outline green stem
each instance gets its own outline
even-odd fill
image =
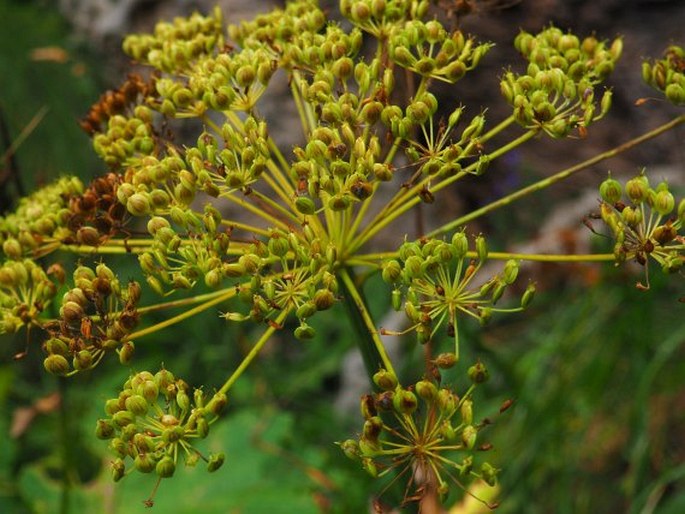
[[[220,394],[226,394],[237,380],[258,354],[271,336],[276,330],[280,328],[291,310],[283,310],[279,315],[275,321],[270,323],[269,326],[242,361],[238,367],[227,380],[217,393]]]
[[[541,190],[574,174],[600,162],[613,157],[660,135],[685,122],[685,115],[682,115],[642,135],[575,165],[508,195],[479,209],[473,211],[433,231],[428,235],[433,237],[453,230],[475,219],[537,191]]]
[[[480,143],[484,143],[501,132],[513,123],[515,119],[513,115],[512,115],[507,118],[494,127],[484,134],[479,138],[478,138]]]
[[[616,260],[614,254],[531,254],[507,252],[488,252],[488,259],[501,260],[513,259],[517,260],[543,262],[603,262]],[[376,253],[362,254],[355,256],[354,261],[368,266],[372,265],[372,261],[380,261],[388,259],[396,259],[399,255],[397,251],[392,252],[380,252]],[[478,258],[478,254],[472,251],[466,252],[466,257],[474,259]],[[352,260],[346,262],[350,263]]]
[[[434,177],[428,176],[420,181],[415,185],[391,200],[371,222],[367,225],[367,229],[361,232],[351,245],[350,253],[354,252],[377,233],[400,216],[411,209],[421,201],[419,193]],[[493,160],[521,145],[538,134],[538,130],[531,130],[488,155]],[[470,174],[479,163],[475,162],[453,176],[443,180],[430,189],[435,193],[456,181]]]
[[[359,337],[358,342],[368,373],[371,378],[379,369],[385,369],[395,375],[395,372],[389,357],[381,340],[377,329],[366,306],[361,294],[347,268],[342,268],[338,271],[338,275],[342,280],[346,305],[353,321]]]
[[[180,322],[197,314],[234,296],[235,296],[236,292],[235,288],[231,288],[224,291],[221,295],[211,298],[204,303],[192,309],[183,312],[178,315],[151,326],[129,334],[124,340],[127,341],[139,338]]]

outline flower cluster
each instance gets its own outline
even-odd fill
[[[639,175],[627,181],[624,188],[617,180],[609,177],[600,185],[601,205],[601,218],[609,227],[615,240],[614,253],[617,264],[629,260],[633,260],[648,269],[649,258],[654,259],[665,273],[679,272],[685,263],[685,237],[680,233],[685,223],[685,199],[681,199],[676,208],[676,201],[666,182],[662,181],[654,188],[650,187],[649,181],[643,170]],[[649,288],[649,278],[647,273],[645,285],[638,283],[638,288]]]
[[[610,46],[592,36],[581,40],[573,34],[565,34],[558,28],[550,27],[537,35],[521,32],[515,39],[515,47],[529,62],[525,75],[508,71],[501,82],[501,91],[506,100],[514,107],[514,115],[518,123],[527,128],[539,127],[554,138],[565,137],[572,129],[579,128],[582,134],[590,123],[599,119],[607,113],[611,103],[611,91],[604,91],[598,106],[596,100],[595,87],[606,79],[612,71],[622,51],[622,39],[615,39]]]
[[[432,484],[442,499],[449,493],[451,482],[462,488],[460,481],[478,477],[490,485],[496,484],[498,470],[487,462],[475,463],[475,453],[490,448],[488,444],[477,444],[479,431],[489,422],[474,422],[473,405],[473,392],[477,384],[485,382],[488,377],[487,369],[479,362],[469,368],[468,373],[473,383],[461,397],[450,388],[442,386],[430,379],[423,379],[406,389],[399,385],[394,375],[384,370],[374,374],[374,381],[382,392],[363,396],[361,400],[361,411],[364,418],[364,425],[358,440],[350,439],[340,443],[341,448],[349,458],[360,461],[364,469],[374,477],[382,477],[393,471],[401,474],[408,473],[407,495],[410,488],[418,492],[427,484]]]
[[[105,404],[106,419],[97,420],[96,436],[110,441],[109,448],[116,458],[111,465],[115,482],[134,470],[144,473],[154,472],[161,478],[167,478],[174,475],[179,459],[182,455],[187,466],[195,466],[201,458],[206,462],[208,471],[213,472],[220,468],[226,458],[223,453],[210,454],[207,458],[194,446],[197,440],[206,438],[212,424],[226,405],[227,399],[225,394],[217,393],[208,398],[199,388],[191,392],[187,383],[177,378],[168,370],[162,369],[154,375],[146,370],[130,377],[117,397],[109,400]],[[132,460],[133,467],[127,468],[127,460]]]
[[[116,350],[122,363],[130,362],[134,349],[134,343],[126,339],[139,322],[139,315],[136,308],[141,296],[141,289],[137,282],[129,282],[125,288],[109,267],[102,262],[96,266],[94,270],[86,266],[79,266],[73,273],[74,286],[63,295],[58,319],[44,323],[43,327],[50,336],[44,344],[48,356],[44,359],[44,367],[53,374],[63,375],[89,369],[97,365],[107,352]]]
[[[681,105],[685,104],[685,51],[681,46],[672,45],[667,48],[664,54],[664,58],[651,63],[647,61],[643,62],[642,69],[642,75],[644,80],[651,86],[664,93],[667,99],[672,103],[676,105]]]
[[[459,316],[465,314],[486,324],[494,312],[516,312],[526,307],[532,299],[535,290],[532,284],[528,286],[522,298],[520,307],[504,309],[495,306],[507,287],[514,283],[518,275],[518,262],[512,259],[507,261],[502,272],[478,284],[477,274],[487,259],[487,245],[482,235],[475,238],[475,252],[469,252],[468,238],[464,232],[456,232],[450,242],[434,239],[424,239],[414,242],[405,242],[400,248],[398,258],[385,261],[382,265],[382,275],[384,280],[395,287],[392,294],[392,303],[395,310],[400,310],[404,299],[404,310],[411,325],[405,332],[414,331],[419,342],[424,344],[432,340],[441,328],[446,326],[447,334],[455,339],[455,359],[459,358],[459,333],[457,322]],[[396,333],[384,329],[384,333]]]
[[[66,227],[72,214],[69,208],[69,202],[71,198],[82,194],[84,189],[83,183],[77,177],[64,177],[26,197],[21,199],[16,210],[4,217],[0,217],[0,243],[2,243],[2,252],[7,258],[18,260],[28,256],[32,257],[42,253],[39,249],[46,238],[60,239],[73,234]]]
[[[123,47],[124,51],[136,60],[147,63],[160,70],[171,73],[184,70],[199,56],[209,53],[216,47],[223,47],[223,30],[221,10],[217,7],[210,16],[203,16],[197,13],[187,18],[177,18],[171,23],[161,22],[156,25],[153,34],[128,36],[124,41]]]
[[[30,326],[50,303],[56,294],[58,285],[48,275],[40,265],[29,259],[7,261],[0,266],[0,334],[17,332],[22,326]],[[53,266],[49,271],[58,281],[63,274],[63,270],[58,266]]]
[[[426,22],[411,20],[403,28],[393,31],[389,44],[390,56],[395,63],[412,71],[423,77],[428,77],[450,83],[457,82],[469,71],[475,68],[492,45],[487,43],[476,45],[472,38],[465,38],[461,31],[455,31],[450,35],[440,22],[433,20]]]
[[[226,266],[231,274],[251,277],[250,281],[239,285],[237,289],[239,299],[250,308],[247,314],[230,312],[223,315],[227,319],[240,321],[248,319],[258,322],[265,320],[273,320],[282,312],[294,312],[299,321],[299,325],[293,332],[298,339],[311,339],[315,334],[314,328],[307,324],[307,320],[318,312],[329,309],[337,301],[338,283],[333,271],[336,265],[337,253],[334,246],[324,247],[319,239],[313,236],[312,231],[306,230],[302,234],[272,230],[267,244],[257,242],[251,245],[235,264]]]

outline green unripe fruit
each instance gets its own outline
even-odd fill
[[[382,277],[385,282],[390,284],[397,281],[401,275],[402,269],[400,263],[396,260],[392,260],[384,261],[381,266],[382,268]]]
[[[70,372],[70,368],[69,363],[65,357],[58,354],[54,354],[49,356],[45,359],[43,363],[45,368],[49,373],[60,376],[63,376]]]
[[[295,337],[300,340],[309,340],[313,338],[316,334],[315,329],[306,323],[302,322],[299,327],[296,328],[294,332]]]
[[[147,214],[150,212],[151,208],[150,202],[147,195],[140,193],[135,193],[129,197],[126,203],[127,210],[134,216],[142,216]]]
[[[175,461],[168,455],[163,457],[157,463],[155,467],[156,474],[162,478],[167,478],[173,476],[176,468]]]
[[[425,401],[429,403],[433,402],[436,399],[438,392],[437,386],[432,382],[428,380],[424,379],[416,383],[415,388],[416,394]]]
[[[135,415],[131,412],[127,410],[122,410],[115,413],[112,417],[113,422],[120,427],[125,427],[125,426],[133,424],[135,420]]]
[[[135,349],[134,343],[131,341],[126,341],[119,350],[117,350],[119,358],[120,363],[124,365],[129,364],[133,357]]]
[[[335,295],[331,290],[327,289],[321,289],[316,291],[313,298],[313,302],[317,310],[320,311],[326,310],[333,306],[335,302]]]
[[[65,342],[58,338],[51,338],[46,341],[45,346],[47,353],[52,354],[56,354],[66,356],[69,352],[68,346]]]
[[[117,459],[113,461],[111,465],[112,477],[114,482],[118,482],[124,476],[125,472],[125,464],[121,458],[117,458]]]
[[[115,432],[115,428],[111,420],[99,419],[97,422],[95,434],[100,439],[110,439],[114,436]]]
[[[363,440],[364,440],[373,444],[377,444],[379,440],[379,437],[383,427],[383,422],[381,418],[377,416],[374,416],[365,420],[363,427]]]
[[[526,308],[533,299],[535,294],[536,290],[535,284],[531,283],[528,286],[522,296],[521,303],[521,307]]]
[[[656,193],[654,200],[653,207],[656,212],[662,216],[668,215],[675,207],[675,200],[673,195],[667,190],[661,190]]]
[[[470,450],[474,448],[476,442],[477,436],[477,429],[472,425],[467,425],[462,432],[462,441],[466,448]]]
[[[93,364],[93,358],[92,353],[88,350],[81,350],[74,356],[73,360],[73,364],[74,368],[80,371],[86,370],[91,368]]]
[[[3,252],[8,258],[13,259],[20,259],[22,255],[22,249],[21,245],[17,239],[10,238],[3,242],[2,248]]]
[[[472,382],[478,384],[486,382],[489,378],[489,372],[485,366],[479,361],[468,369],[468,375]]]
[[[601,184],[599,189],[601,198],[606,202],[613,205],[621,199],[622,193],[622,188],[620,183],[616,180],[610,177],[605,180]]]
[[[456,395],[447,389],[439,389],[437,396],[437,404],[440,411],[448,418],[452,416],[456,410],[458,402]]]
[[[209,472],[214,472],[222,466],[225,461],[225,454],[222,452],[210,455],[208,464],[207,468]]]
[[[413,413],[416,409],[418,405],[418,402],[415,394],[410,391],[406,390],[399,390],[394,394],[393,399],[393,406],[396,411],[401,414],[409,415]]]
[[[666,97],[672,104],[678,105],[685,104],[685,87],[679,84],[672,83],[666,86],[665,93]]]
[[[207,404],[206,409],[209,412],[217,416],[219,415],[226,405],[228,400],[226,394],[222,393],[216,393]]]
[[[153,471],[156,467],[156,463],[152,455],[148,453],[141,453],[136,456],[134,460],[134,465],[136,469],[140,472],[145,473],[149,473]]]
[[[517,261],[513,259],[509,259],[506,263],[503,272],[503,279],[505,284],[510,285],[515,281],[518,275],[519,269],[519,265]]]
[[[489,486],[493,487],[497,485],[497,476],[498,470],[488,463],[484,462],[481,466],[481,477]]]
[[[381,369],[373,375],[373,380],[376,385],[381,389],[385,391],[390,391],[394,390],[397,386],[398,382],[397,377],[392,373],[384,369]]]
[[[301,214],[310,215],[315,213],[316,207],[314,201],[310,198],[306,196],[302,196],[297,198],[295,202],[295,207]]]
[[[436,358],[434,362],[438,368],[443,369],[448,369],[454,366],[457,361],[457,356],[453,353],[440,353]]]
[[[642,174],[627,181],[625,189],[628,196],[634,203],[638,204],[643,202],[647,198],[649,189],[649,183],[647,177]]]
[[[352,460],[358,460],[360,456],[360,452],[359,445],[356,441],[352,439],[348,439],[340,443],[340,447],[344,453],[346,457]]]

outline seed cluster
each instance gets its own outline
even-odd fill
[[[681,105],[685,104],[685,51],[682,47],[675,45],[670,45],[664,53],[664,58],[651,63],[648,61],[643,62],[642,69],[642,76],[646,83],[664,93],[668,101],[676,105]]]
[[[161,478],[167,478],[174,475],[180,456],[184,459],[186,466],[195,466],[201,458],[206,462],[208,471],[213,472],[221,467],[225,459],[224,453],[211,454],[206,458],[195,446],[196,442],[207,437],[212,423],[217,419],[227,402],[226,394],[218,393],[208,397],[198,388],[192,394],[186,382],[175,377],[170,371],[163,369],[154,374],[144,371],[130,377],[117,397],[109,400],[104,404],[107,418],[98,420],[96,428],[97,437],[110,441],[109,448],[116,458],[111,462],[113,479],[117,481],[134,470],[143,473],[155,473]],[[133,467],[127,469],[127,460],[132,460]]]
[[[392,304],[397,311],[403,308],[410,322],[410,328],[400,333],[415,331],[418,342],[424,344],[434,339],[441,327],[446,327],[447,334],[455,339],[455,358],[459,357],[459,333],[457,321],[463,313],[486,324],[494,312],[505,312],[520,311],[531,302],[535,289],[533,284],[529,285],[522,297],[520,307],[504,309],[495,306],[509,286],[514,283],[518,275],[519,263],[513,259],[507,261],[501,273],[487,279],[477,287],[473,285],[479,271],[487,259],[487,246],[483,236],[478,236],[474,241],[475,253],[469,254],[469,243],[465,232],[456,232],[450,242],[434,239],[424,239],[414,242],[405,242],[399,249],[399,259],[386,260],[382,265],[382,275],[384,280],[395,287],[392,294]],[[395,333],[385,329],[384,333]]]
[[[528,60],[528,66],[525,74],[518,74],[511,71],[507,72],[501,82],[501,91],[506,100],[514,107],[514,114],[518,123],[527,128],[538,126],[551,136],[556,138],[565,137],[572,130],[578,128],[582,134],[591,123],[602,118],[609,110],[611,103],[611,90],[604,91],[597,105],[595,87],[602,83],[612,71],[622,51],[622,39],[616,39],[609,45],[591,36],[582,40],[570,33],[566,34],[556,27],[550,27],[535,36],[523,31],[515,38],[514,46]]]
[[[473,406],[473,393],[476,385],[487,381],[487,370],[480,362],[469,368],[468,373],[473,385],[460,397],[451,388],[442,386],[433,379],[424,379],[407,388],[398,385],[396,377],[386,371],[380,371],[374,375],[374,382],[383,391],[361,397],[361,411],[364,418],[363,429],[358,439],[349,439],[340,443],[340,447],[349,458],[359,461],[367,472],[375,477],[383,476],[396,469],[399,474],[408,473],[405,501],[411,500],[410,489],[416,491],[429,482],[435,483],[438,494],[444,499],[452,485],[460,486],[462,480],[475,477],[480,478],[490,485],[496,485],[498,470],[487,462],[475,463],[475,452],[488,449],[491,445],[485,444],[477,445],[479,431],[489,424],[487,420],[479,423],[474,421]]]
[[[96,266],[94,270],[86,266],[78,266],[73,274],[73,287],[63,294],[58,319],[42,325],[50,336],[44,344],[48,356],[44,360],[45,370],[57,375],[63,375],[92,368],[98,364],[107,352],[116,351],[122,364],[129,363],[133,355],[134,343],[126,338],[138,324],[139,318],[136,308],[141,296],[141,289],[137,282],[129,282],[127,286],[123,286],[110,268],[102,263]]]
[[[639,175],[627,181],[623,187],[616,179],[609,177],[600,185],[601,205],[601,218],[608,225],[615,240],[614,251],[617,265],[629,260],[633,260],[647,269],[650,258],[657,262],[665,273],[680,273],[685,263],[685,239],[681,231],[685,223],[685,199],[681,199],[676,208],[676,200],[670,190],[667,182],[663,181],[653,188],[643,170]],[[649,277],[646,273],[646,284],[638,283],[639,288],[649,288]]]

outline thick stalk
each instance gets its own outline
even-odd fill
[[[358,337],[357,341],[368,373],[371,378],[378,370],[383,369],[395,374],[394,369],[375,325],[367,308],[361,293],[358,289],[348,269],[342,267],[337,274],[340,278],[347,309]]]

